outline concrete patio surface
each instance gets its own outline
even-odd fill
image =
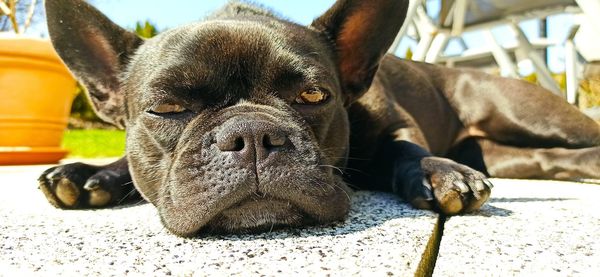
[[[597,240],[600,230],[600,186],[587,184],[543,181],[503,180],[493,179],[495,186],[490,203],[477,213],[444,219],[431,212],[414,210],[394,196],[386,193],[359,192],[352,196],[353,207],[347,221],[329,226],[277,231],[256,235],[218,236],[184,239],[170,234],[161,225],[155,210],[150,204],[145,204],[91,211],[63,211],[50,206],[37,188],[36,177],[49,166],[0,167],[0,186],[4,189],[0,195],[0,275],[31,274],[40,276],[123,275],[186,275],[299,276],[392,275],[398,276],[425,275],[432,272],[438,276],[475,275],[481,276],[543,273],[586,276],[600,271],[600,246]]]
[[[491,199],[483,209],[471,215],[451,217],[444,223],[444,231],[434,276],[449,276],[472,275],[476,273],[487,276],[537,275],[542,276],[600,276],[600,186],[590,184],[552,181],[522,180],[496,180]]]

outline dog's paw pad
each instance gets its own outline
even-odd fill
[[[63,178],[58,180],[55,187],[55,192],[54,190],[56,196],[64,206],[69,207],[73,207],[77,205],[81,192],[77,185],[72,182],[67,178]]]
[[[88,204],[93,207],[100,207],[105,206],[109,204],[112,198],[111,194],[107,191],[103,189],[99,180],[90,178],[83,187],[89,194],[88,200]]]

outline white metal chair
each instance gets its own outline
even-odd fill
[[[411,0],[406,23],[390,51],[394,53],[401,38],[406,35],[414,36],[418,42],[413,55],[413,60],[435,63],[445,62],[450,65],[459,62],[466,62],[489,57],[493,59],[508,77],[519,77],[515,60],[528,59],[536,71],[540,84],[556,94],[561,94],[559,87],[552,77],[545,61],[540,54],[538,50],[557,44],[565,44],[566,53],[567,93],[567,100],[573,104],[576,98],[577,82],[577,52],[573,40],[578,29],[576,27],[567,40],[562,42],[554,42],[543,38],[536,41],[530,41],[525,35],[518,23],[525,20],[545,18],[551,15],[563,13],[581,14],[591,29],[600,30],[600,5],[600,0],[446,0],[438,0],[441,8],[439,16],[435,20],[426,13],[425,6],[426,0]],[[487,41],[488,48],[481,51],[466,50],[458,56],[446,57],[442,55],[451,38],[460,38],[467,31],[483,31],[483,39]],[[517,41],[516,45],[504,46],[499,43],[491,32],[491,28],[502,25],[509,26]],[[596,34],[600,38],[600,31]]]

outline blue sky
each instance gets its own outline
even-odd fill
[[[149,20],[161,30],[171,28],[182,24],[199,20],[211,12],[225,4],[228,0],[170,0],[166,1],[150,0],[90,0],[90,2],[118,24],[125,27],[131,28],[139,21]],[[306,25],[322,13],[336,1],[332,0],[295,0],[291,1],[277,0],[254,0],[253,2],[261,4],[272,9],[286,18],[298,23]],[[569,15],[560,15],[549,18],[549,38],[561,41],[564,40],[574,20]],[[549,66],[553,72],[562,72],[564,67],[564,57],[561,47],[554,47],[550,52]],[[492,30],[498,40],[505,44],[515,41],[512,33],[506,26]],[[464,36],[467,45],[475,48],[484,46],[484,41],[479,33],[471,33]],[[539,36],[538,32],[537,21],[522,22],[521,26],[529,37]],[[404,56],[408,47],[414,48],[416,43],[405,39],[396,53],[400,56]],[[429,1],[428,9],[431,14],[437,14],[439,9],[438,1]],[[456,45],[451,44],[447,52],[454,53],[460,48]],[[529,75],[531,68],[525,68],[521,73]],[[44,32],[42,27],[32,29],[33,32]]]
[[[198,20],[227,3],[227,0],[171,0],[167,1],[137,0],[91,0],[92,4],[108,15],[116,22],[123,26],[134,26],[136,21],[145,20],[149,20],[154,23],[160,28],[170,28],[181,24]],[[308,24],[317,16],[322,13],[336,1],[332,0],[294,0],[290,1],[280,0],[254,0],[254,2],[268,7],[289,19],[302,24]]]

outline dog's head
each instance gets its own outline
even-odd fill
[[[293,226],[334,221],[344,218],[349,208],[348,190],[338,170],[345,165],[348,148],[349,124],[345,108],[368,89],[382,57],[391,44],[405,17],[408,0],[341,0],[307,27],[281,20],[264,11],[245,4],[231,4],[207,20],[167,31],[151,39],[143,40],[117,26],[92,7],[80,0],[46,0],[49,31],[55,48],[75,76],[84,84],[99,115],[104,119],[127,129],[127,157],[135,185],[145,198],[156,206],[165,226],[178,235],[192,235],[201,230],[226,231],[264,230],[277,226]]]

